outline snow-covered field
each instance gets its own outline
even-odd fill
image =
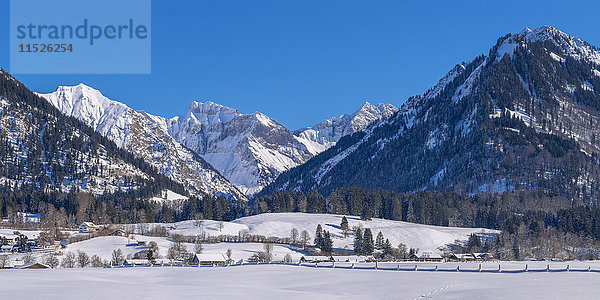
[[[278,265],[250,265],[237,267],[198,268],[180,267],[101,269],[5,270],[0,270],[0,297],[8,299],[225,299],[458,299],[591,299],[600,294],[600,274],[573,272],[549,273],[521,273],[517,274],[499,273],[434,272],[331,269]]]

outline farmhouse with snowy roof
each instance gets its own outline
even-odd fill
[[[229,262],[223,254],[217,254],[219,253],[215,254],[192,254],[189,260],[189,264],[194,265],[225,265]]]
[[[80,233],[91,233],[96,231],[100,228],[98,226],[91,222],[84,222],[79,225],[78,229]]]

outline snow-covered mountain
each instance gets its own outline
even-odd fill
[[[180,144],[168,134],[167,119],[149,114],[142,111],[136,111],[119,102],[113,101],[103,96],[101,92],[85,85],[81,84],[73,87],[63,86],[58,88],[55,92],[41,95],[65,114],[79,119],[113,141],[120,147],[131,152],[147,161],[162,173],[180,183],[193,193],[198,195],[220,193],[231,195],[238,199],[245,199],[245,196],[217,171],[194,152]]]
[[[54,209],[53,197],[48,197],[49,202],[43,202],[44,197],[38,196],[45,193],[85,192],[96,195],[106,195],[120,192],[130,192],[141,197],[154,196],[154,191],[173,187],[180,193],[185,192],[184,188],[156,172],[150,165],[118,147],[111,141],[81,122],[64,115],[51,104],[33,93],[7,73],[0,71],[0,187],[4,192],[13,191],[37,207],[47,204]],[[15,200],[12,196],[7,199]]]
[[[322,147],[321,152],[334,145],[341,137],[361,131],[365,129],[374,122],[389,117],[399,110],[391,104],[386,104],[382,103],[375,105],[366,102],[361,108],[352,114],[346,114],[326,120],[311,127],[305,128],[295,131],[295,135],[305,140],[310,141],[315,144]]]
[[[264,193],[292,189],[306,191],[316,188],[326,193],[340,186],[357,186],[406,192],[427,189],[469,192],[500,192],[508,190],[537,189],[554,192],[569,198],[587,201],[598,198],[600,182],[600,126],[600,51],[582,40],[545,25],[534,30],[526,29],[519,33],[501,37],[486,56],[482,55],[468,62],[457,65],[431,89],[421,96],[411,97],[394,116],[378,122],[364,131],[345,138],[334,146],[300,166],[280,175],[274,183],[265,189]]]
[[[261,113],[241,114],[238,110],[211,102],[192,102],[185,116],[176,117],[168,121],[169,133],[179,142],[199,154],[242,191],[248,195],[254,194],[270,183],[281,173],[303,163],[315,155],[325,150],[337,142],[341,136],[361,130],[376,120],[387,117],[395,111],[394,106],[382,104],[375,106],[367,103],[358,111],[351,115],[343,115],[323,122],[313,127],[300,130],[294,133],[276,121]]]

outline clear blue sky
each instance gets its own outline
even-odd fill
[[[390,103],[399,106],[410,96],[423,93],[456,64],[486,53],[500,36],[543,25],[550,25],[587,41],[593,45],[600,46],[600,5],[595,1],[532,1],[528,3],[500,1],[354,1],[308,0],[286,1],[258,1],[153,0],[152,8],[152,75],[16,75],[18,79],[37,92],[51,92],[59,85],[74,85],[82,82],[100,90],[108,97],[125,103],[133,108],[168,117],[184,114],[191,100],[212,101],[237,108],[243,113],[263,112],[292,129],[308,126],[332,116],[354,111],[365,101]],[[6,43],[0,50],[0,66],[8,70],[8,0],[2,0],[0,36]]]

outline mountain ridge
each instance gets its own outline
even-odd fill
[[[135,111],[122,103],[108,99],[101,92],[83,84],[71,87],[60,86],[55,92],[47,94],[39,94],[55,106],[68,115],[72,116],[88,124],[101,134],[115,142],[118,146],[131,152],[153,165],[162,173],[182,184],[194,194],[213,194],[217,192],[228,194],[240,200],[246,200],[245,196],[241,193],[198,155],[181,145],[168,135],[166,119],[140,111]]]
[[[599,146],[597,141],[600,98],[593,88],[600,83],[597,58],[599,54],[595,47],[548,26],[502,37],[491,49],[488,56],[481,56],[452,68],[436,85],[421,96],[410,97],[395,116],[377,122],[361,133],[341,139],[335,146],[302,165],[283,174],[270,186],[265,189],[265,193],[290,189],[306,191],[316,188],[326,193],[338,187],[352,185],[370,188],[381,188],[404,192],[433,189],[475,193],[480,191],[499,192],[508,190],[539,189],[566,195],[574,199],[591,201],[599,196],[596,188],[600,179],[596,154]]]

